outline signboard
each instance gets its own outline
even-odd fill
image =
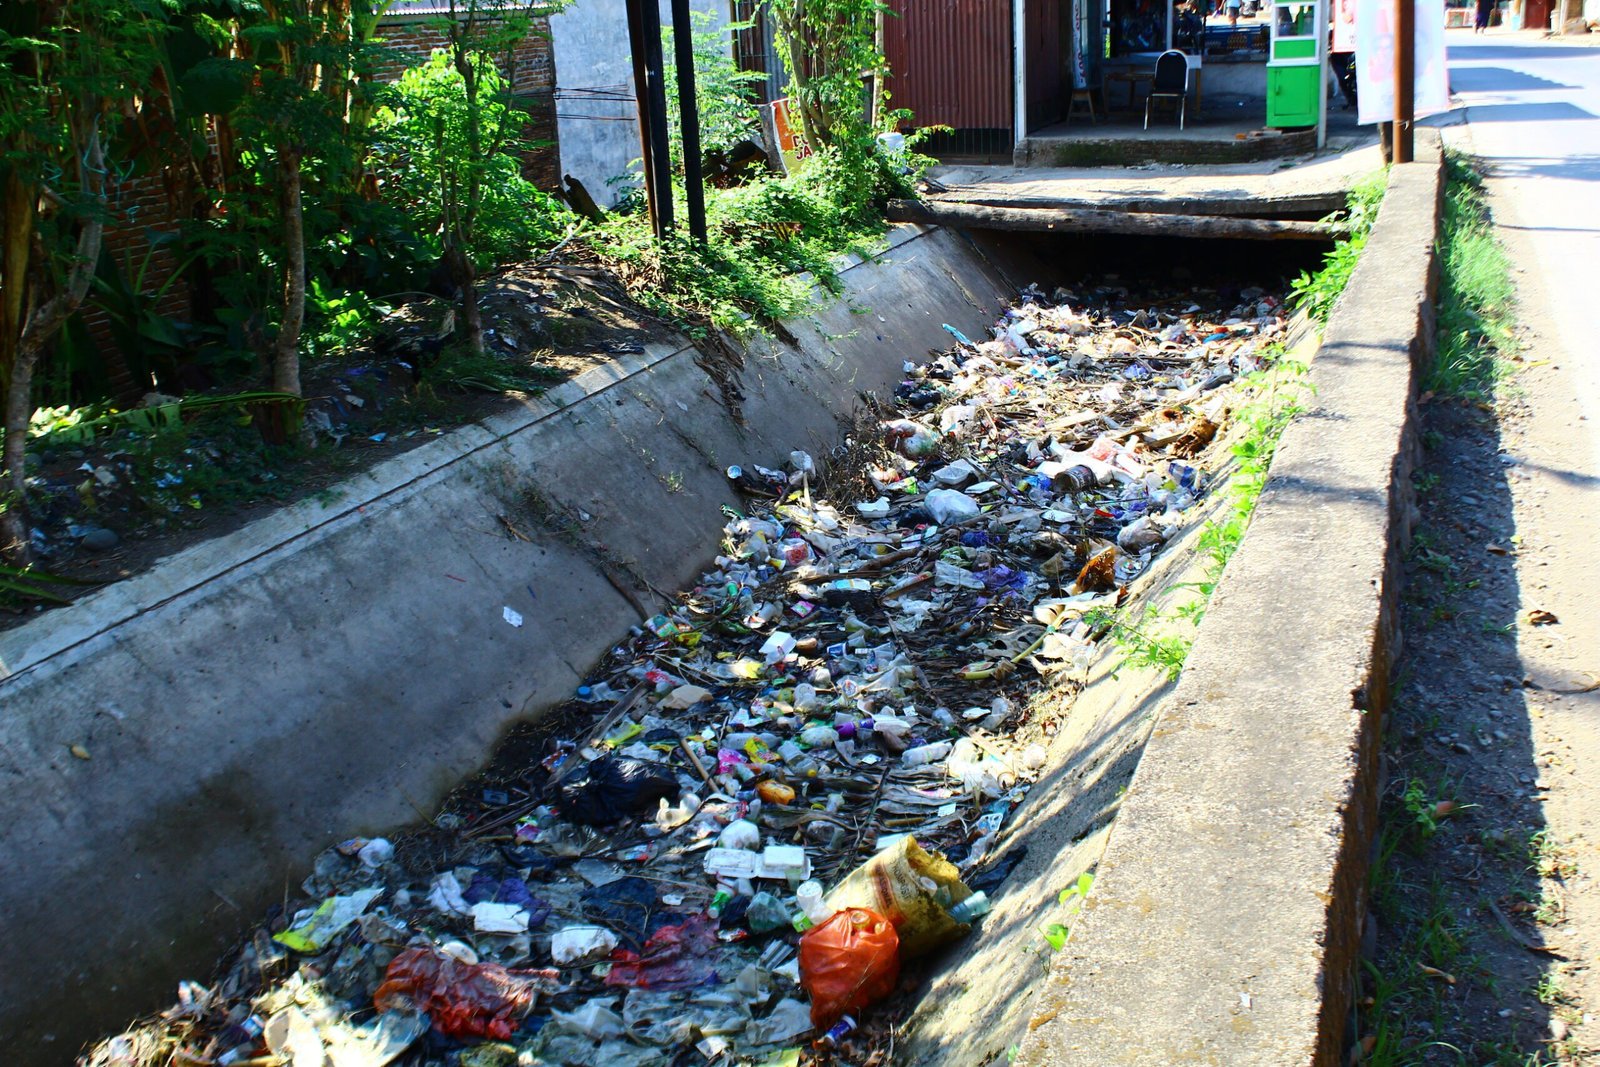
[[[1356,63],[1358,86],[1358,123],[1366,124],[1390,121],[1394,118],[1394,36],[1393,27],[1394,3],[1389,0],[1358,0],[1356,16]],[[1414,115],[1418,117],[1449,110],[1444,31],[1444,5],[1436,0],[1416,0],[1414,11],[1415,41],[1414,90]]]
[[[801,162],[813,155],[805,138],[802,128],[787,98],[781,98],[772,102],[771,110],[777,147],[786,173],[794,173]]]
[[[1332,42],[1330,51],[1334,53],[1351,53],[1356,51],[1356,36],[1357,0],[1333,0],[1331,12],[1332,22]]]

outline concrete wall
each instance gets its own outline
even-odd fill
[[[1348,1021],[1356,989],[1369,854],[1377,823],[1378,747],[1398,645],[1399,587],[1414,508],[1410,473],[1415,453],[1414,380],[1433,350],[1434,237],[1442,188],[1438,133],[1418,131],[1417,164],[1395,169],[1371,239],[1322,340],[1307,411],[1285,432],[1251,527],[1213,598],[1177,688],[1164,705],[1115,823],[1087,905],[1038,1000],[1017,1063],[1022,1067],[1203,1063],[1247,1067],[1334,1066],[1346,1063]]]
[[[629,37],[624,0],[578,0],[549,19],[556,57],[556,113],[562,173],[575,176],[602,207],[612,206],[634,182],[607,185],[611,179],[629,174],[629,164],[640,157],[640,140]],[[690,9],[710,12],[723,24],[729,20],[727,5],[716,0],[691,0]],[[671,26],[670,0],[660,0],[662,27]],[[669,44],[665,61],[672,62]]]
[[[858,392],[898,381],[902,361],[948,343],[941,321],[978,336],[1012,285],[956,234],[901,227],[884,259],[845,269],[846,294],[792,325],[795,346],[760,346],[734,374],[745,418],[737,421],[687,345],[665,343],[591,371],[515,411],[448,435],[344,483],[337,501],[303,501],[0,637],[0,1061],[9,1065],[69,1064],[82,1041],[170,1000],[176,979],[207,976],[212,961],[335,839],[389,830],[431,812],[448,789],[479,766],[508,726],[565,699],[614,638],[652,608],[637,574],[668,590],[696,578],[718,548],[719,502],[735,503],[722,470],[733,461],[778,465],[792,448],[831,446]],[[508,539],[498,516],[506,515],[534,540]],[[573,519],[565,532],[539,518],[552,512]],[[505,605],[524,615],[522,629],[502,621]]]

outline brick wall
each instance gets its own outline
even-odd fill
[[[184,205],[172,203],[160,174],[139,173],[113,184],[110,191],[112,215],[105,234],[106,252],[131,282],[143,268],[142,291],[152,295],[168,282],[177,263],[169,250],[160,247],[150,256],[151,236],[171,230]],[[547,16],[534,19],[533,31],[514,50],[509,62],[502,63],[502,70],[512,85],[518,105],[530,114],[522,135],[538,146],[523,155],[523,175],[547,191],[559,188],[559,160],[554,102],[555,68]],[[445,35],[424,20],[390,20],[379,28],[378,38],[397,54],[394,62],[381,67],[379,77],[384,81],[395,80],[406,67],[425,60],[434,49],[445,46]],[[189,294],[180,283],[165,291],[156,308],[161,314],[181,317],[189,314]],[[113,344],[104,311],[86,303],[83,314],[93,339],[104,348]],[[141,382],[137,386],[128,400],[144,390]]]
[[[560,185],[554,100],[555,66],[547,16],[535,18],[533,30],[500,64],[502,73],[511,85],[517,105],[529,113],[530,121],[523,131],[523,137],[538,146],[523,156],[523,175],[544,189],[553,191]],[[394,79],[406,66],[424,61],[434,50],[446,46],[445,35],[425,20],[391,20],[380,28],[379,37],[397,56],[395,63],[383,73]]]

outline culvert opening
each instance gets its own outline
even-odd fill
[[[512,732],[484,773],[456,789],[433,820],[385,839],[344,841],[320,855],[300,888],[171,1011],[95,1048],[90,1064],[146,1067],[173,1062],[363,1064],[987,1063],[1018,1038],[1029,988],[1092,882],[1085,879],[1136,761],[1164,675],[1160,662],[1112,679],[1106,655],[1182,586],[1209,517],[1226,506],[1226,444],[1251,375],[1270,370],[1274,348],[1288,339],[1280,273],[1240,254],[1238,274],[1219,285],[1229,261],[1193,258],[1207,274],[1127,286],[1109,276],[1166,278],[1119,239],[1064,244],[1052,236],[986,248],[1025,289],[989,337],[953,334],[944,353],[905,352],[910,369],[893,394],[867,399],[828,453],[744,457],[730,475],[741,494],[707,575],[666,610],[625,634],[571,702]]]
[[[1227,301],[1246,288],[1261,288],[1278,295],[1289,292],[1289,282],[1304,272],[1316,272],[1333,246],[1332,240],[1300,240],[1170,237],[1135,234],[1081,234],[989,231],[975,230],[968,234],[983,254],[1008,267],[1021,283],[1034,282],[1048,289],[1078,281],[1089,275],[1116,275],[1124,281],[1136,279],[1138,286],[1178,287],[1187,285],[1217,290],[1219,299]]]

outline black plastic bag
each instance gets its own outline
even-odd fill
[[[676,776],[665,767],[652,763],[607,755],[576,772],[557,787],[556,805],[568,820],[587,825],[607,825],[632,815],[655,809],[662,798],[676,800],[681,792]]]

